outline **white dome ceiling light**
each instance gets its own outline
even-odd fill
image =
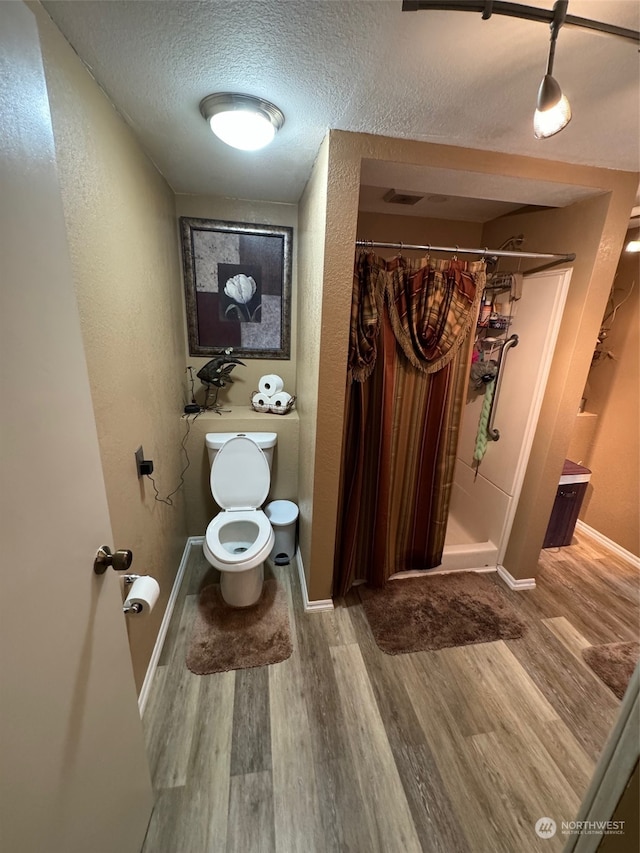
[[[283,126],[285,118],[281,110],[273,104],[260,98],[244,94],[230,93],[214,93],[204,98],[199,105],[201,114],[210,125],[212,132],[227,145],[246,151],[254,151],[263,148],[273,140],[277,131]]]

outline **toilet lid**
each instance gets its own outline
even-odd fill
[[[210,480],[212,493],[217,505],[224,509],[255,509],[263,505],[268,493],[270,484],[270,472],[268,460],[265,455],[255,442],[244,436],[236,436],[226,441],[216,455],[212,466]]]

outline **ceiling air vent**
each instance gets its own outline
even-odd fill
[[[391,189],[383,196],[383,200],[388,203],[413,206],[424,198],[424,195],[404,192],[397,192],[395,189]]]

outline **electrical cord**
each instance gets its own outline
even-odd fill
[[[154,479],[149,473],[145,475],[151,482],[155,493],[154,500],[172,507],[176,505],[172,499],[184,484],[184,476],[190,465],[190,461],[186,445],[191,429],[192,424],[201,413],[199,411],[191,420],[188,414],[183,415],[181,419],[186,420],[187,426],[186,430],[180,445],[181,452],[185,455],[186,463],[179,476],[179,482],[175,489],[168,494],[165,498],[161,498]]]
[[[193,375],[193,368],[190,366],[188,366],[185,371],[189,373],[189,378],[191,397],[191,403],[196,405],[195,392],[195,381]]]

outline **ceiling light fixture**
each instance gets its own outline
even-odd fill
[[[538,90],[537,107],[534,114],[534,134],[537,139],[547,138],[554,135],[566,127],[571,119],[571,108],[569,102],[552,74],[557,36],[566,16],[568,0],[557,0],[553,8],[554,16],[550,26],[551,32],[549,52],[546,72]]]
[[[260,98],[249,95],[234,93],[214,93],[204,98],[199,105],[201,114],[210,125],[212,132],[226,144],[241,150],[252,151],[261,149],[272,141],[276,133],[284,124],[284,116],[280,109],[273,104]]]

